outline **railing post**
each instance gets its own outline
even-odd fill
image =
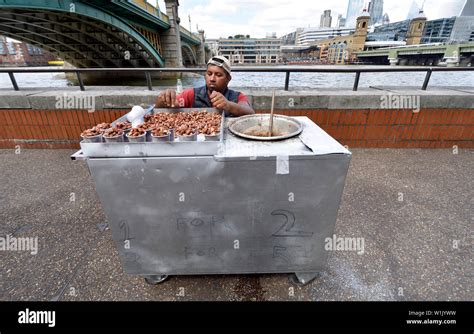
[[[430,69],[428,69],[422,86],[422,90],[426,90],[431,76],[432,71],[431,67]]]
[[[9,74],[10,79],[15,91],[19,91],[19,87],[18,86],[15,78],[13,72],[8,72],[8,76]]]
[[[360,76],[360,71],[356,71],[356,75],[353,86],[353,91],[357,91],[358,89],[359,82]]]
[[[80,86],[80,90],[82,91],[86,91],[85,90],[84,84],[81,77],[80,72],[76,71],[76,74],[78,82]]]
[[[289,83],[290,73],[288,70],[286,73],[285,82],[285,86],[284,90],[287,91],[288,91],[289,87]]]
[[[148,72],[145,72],[147,82],[148,90],[151,91],[153,90],[151,76],[150,72],[146,71]]]

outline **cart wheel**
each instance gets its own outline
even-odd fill
[[[308,279],[307,277],[303,278],[300,277],[300,278],[295,274],[290,274],[288,278],[289,282],[294,285],[302,287],[308,284],[312,281],[317,277],[320,275],[316,273],[314,276]]]
[[[145,276],[145,280],[148,284],[152,285],[156,285],[161,283],[165,281],[168,277],[168,275],[152,275],[148,276]]]

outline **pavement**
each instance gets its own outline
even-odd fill
[[[0,300],[38,300],[87,301],[150,300],[163,301],[186,300],[259,301],[293,300],[304,301],[334,300],[435,301],[474,300],[473,280],[472,225],[474,213],[473,190],[474,150],[370,149],[354,149],[336,224],[335,234],[365,238],[365,249],[363,255],[353,251],[331,251],[329,257],[327,270],[306,286],[295,286],[289,280],[289,274],[246,275],[175,276],[158,285],[148,285],[142,278],[124,273],[101,205],[85,161],[70,161],[71,150],[0,150],[1,187],[0,198],[0,237],[38,237],[38,252],[34,255],[29,251],[0,250]]]

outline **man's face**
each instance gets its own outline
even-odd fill
[[[205,76],[206,84],[208,90],[222,92],[225,90],[231,78],[229,74],[222,68],[214,65],[209,65]]]

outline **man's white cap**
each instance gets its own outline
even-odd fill
[[[230,76],[231,74],[231,67],[230,63],[228,59],[222,56],[215,56],[210,59],[209,60],[207,64],[208,66],[211,65],[217,66],[223,68]]]

